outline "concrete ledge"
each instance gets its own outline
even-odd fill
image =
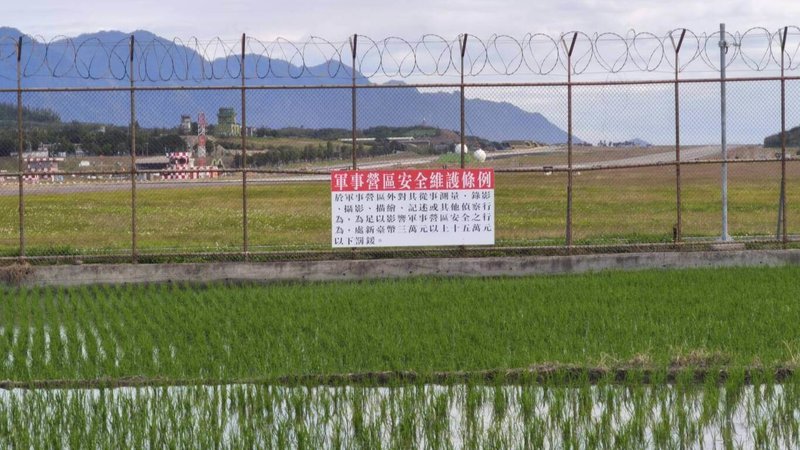
[[[564,256],[398,259],[335,261],[307,261],[251,263],[122,264],[26,266],[24,271],[10,268],[16,274],[23,273],[18,277],[0,277],[4,284],[28,286],[69,286],[97,284],[234,281],[242,282],[360,280],[425,276],[519,276],[543,274],[559,274],[623,270],[662,269],[710,267],[800,265],[800,250],[761,250],[757,251],[730,251],[642,253]]]
[[[710,244],[709,249],[712,251],[726,251],[741,250],[745,250],[745,244],[740,242],[719,242],[717,243]]]

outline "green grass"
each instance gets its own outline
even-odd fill
[[[457,168],[461,161],[461,155],[457,153],[447,153],[442,155],[436,160],[436,164],[441,164],[456,165]],[[467,153],[463,155],[465,164],[471,164],[477,162],[471,153]]]
[[[670,168],[585,172],[575,176],[573,211],[573,236],[578,244],[649,243],[671,241],[676,215],[674,170]],[[190,252],[239,251],[242,247],[242,210],[241,187],[234,184],[176,189],[142,189],[137,192],[137,244],[141,252]],[[97,192],[88,191],[68,194],[34,193],[26,195],[26,247],[28,255],[126,253],[131,247],[131,201],[129,191]],[[249,186],[248,191],[248,235],[251,251],[330,248],[330,191],[326,181]],[[565,237],[567,178],[565,174],[519,173],[498,173],[496,191],[496,245],[501,246],[562,245]],[[731,167],[729,194],[729,230],[734,237],[775,236],[779,183],[777,162],[748,167]],[[684,236],[711,239],[720,234],[721,201],[718,167],[685,167],[682,191]],[[0,254],[15,254],[18,248],[17,196],[0,196]],[[787,183],[788,230],[791,235],[800,232],[800,208],[791,207],[800,203],[800,164],[792,164]]]
[[[268,379],[285,375],[322,374],[410,369],[419,372],[519,368],[535,364],[558,363],[594,366],[644,359],[659,368],[682,361],[690,365],[705,357],[732,366],[797,364],[800,353],[800,282],[800,267],[779,268],[660,271],[506,279],[424,279],[362,283],[279,284],[264,286],[178,286],[174,285],[62,288],[9,289],[0,290],[0,379],[16,380],[120,378],[133,376],[207,380]]]
[[[209,188],[140,190],[137,194],[137,245],[141,251],[239,251],[242,246],[242,212],[241,187],[226,185]],[[131,244],[131,192],[117,191],[113,192],[85,192],[69,194],[34,194],[26,197],[26,249],[28,255],[101,253],[129,251]],[[330,246],[330,189],[324,182],[267,186],[253,186],[248,189],[248,210],[251,246],[282,249],[300,247]],[[17,249],[18,241],[17,197],[0,196],[0,233],[0,249],[8,253]]]

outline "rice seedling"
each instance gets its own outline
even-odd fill
[[[707,400],[708,386],[638,385],[600,385],[585,387],[528,384],[497,386],[473,384],[378,387],[282,387],[267,385],[243,385],[65,390],[4,390],[0,410],[0,445],[41,447],[176,446],[234,448],[247,443],[264,448],[438,448],[470,448],[473,444],[483,448],[694,448],[744,447],[793,448],[800,444],[796,429],[800,406],[795,400],[799,385],[795,382],[743,386],[737,402],[731,406],[719,402],[715,410]],[[580,402],[588,395],[594,400],[591,410],[582,409]],[[729,386],[718,386],[719,398],[726,398]],[[533,399],[537,407],[530,409],[520,399]],[[562,414],[549,414],[553,408],[562,408]]]
[[[0,391],[0,447],[404,448],[792,448],[800,445],[800,383],[793,374],[800,344],[797,267],[778,268],[654,271],[503,279],[423,279],[381,282],[250,285],[194,285],[94,286],[75,288],[0,288],[0,377],[11,390]]]
[[[692,370],[725,370],[729,377],[744,377],[744,368],[755,368],[754,376],[770,377],[776,367],[793,367],[800,338],[800,305],[794,300],[800,295],[799,268],[779,268],[661,271],[499,279],[422,279],[365,283],[332,283],[229,286],[225,285],[98,286],[75,288],[0,288],[0,378],[13,381],[154,378],[162,380],[230,381],[389,371],[410,371],[423,378],[442,372],[494,370],[500,376],[504,369],[575,365],[588,368],[623,369],[628,381],[664,381],[669,370],[679,377],[692,377]],[[578,405],[589,409],[586,397]]]

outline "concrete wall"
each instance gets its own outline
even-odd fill
[[[515,276],[593,272],[609,270],[631,270],[710,267],[800,265],[800,250],[763,250],[759,251],[726,251],[647,253],[559,256],[513,257],[397,259],[336,261],[304,261],[257,263],[141,264],[14,266],[0,268],[0,283],[29,286],[72,286],[85,284],[230,281],[243,282],[358,280],[423,276]]]

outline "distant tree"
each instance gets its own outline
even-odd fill
[[[186,142],[179,135],[175,134],[159,135],[151,134],[146,142],[147,142],[145,154],[153,155],[164,154],[165,152],[184,151],[186,147]]]
[[[44,108],[31,108],[23,106],[22,110],[23,114],[23,122],[34,122],[49,123],[60,122],[60,116],[52,110]],[[18,110],[16,104],[0,103],[0,124],[8,125],[11,123],[16,123],[18,116]]]
[[[11,153],[16,153],[18,149],[18,141],[12,137],[4,134],[5,135],[0,135],[0,157],[6,156],[10,156]]]

